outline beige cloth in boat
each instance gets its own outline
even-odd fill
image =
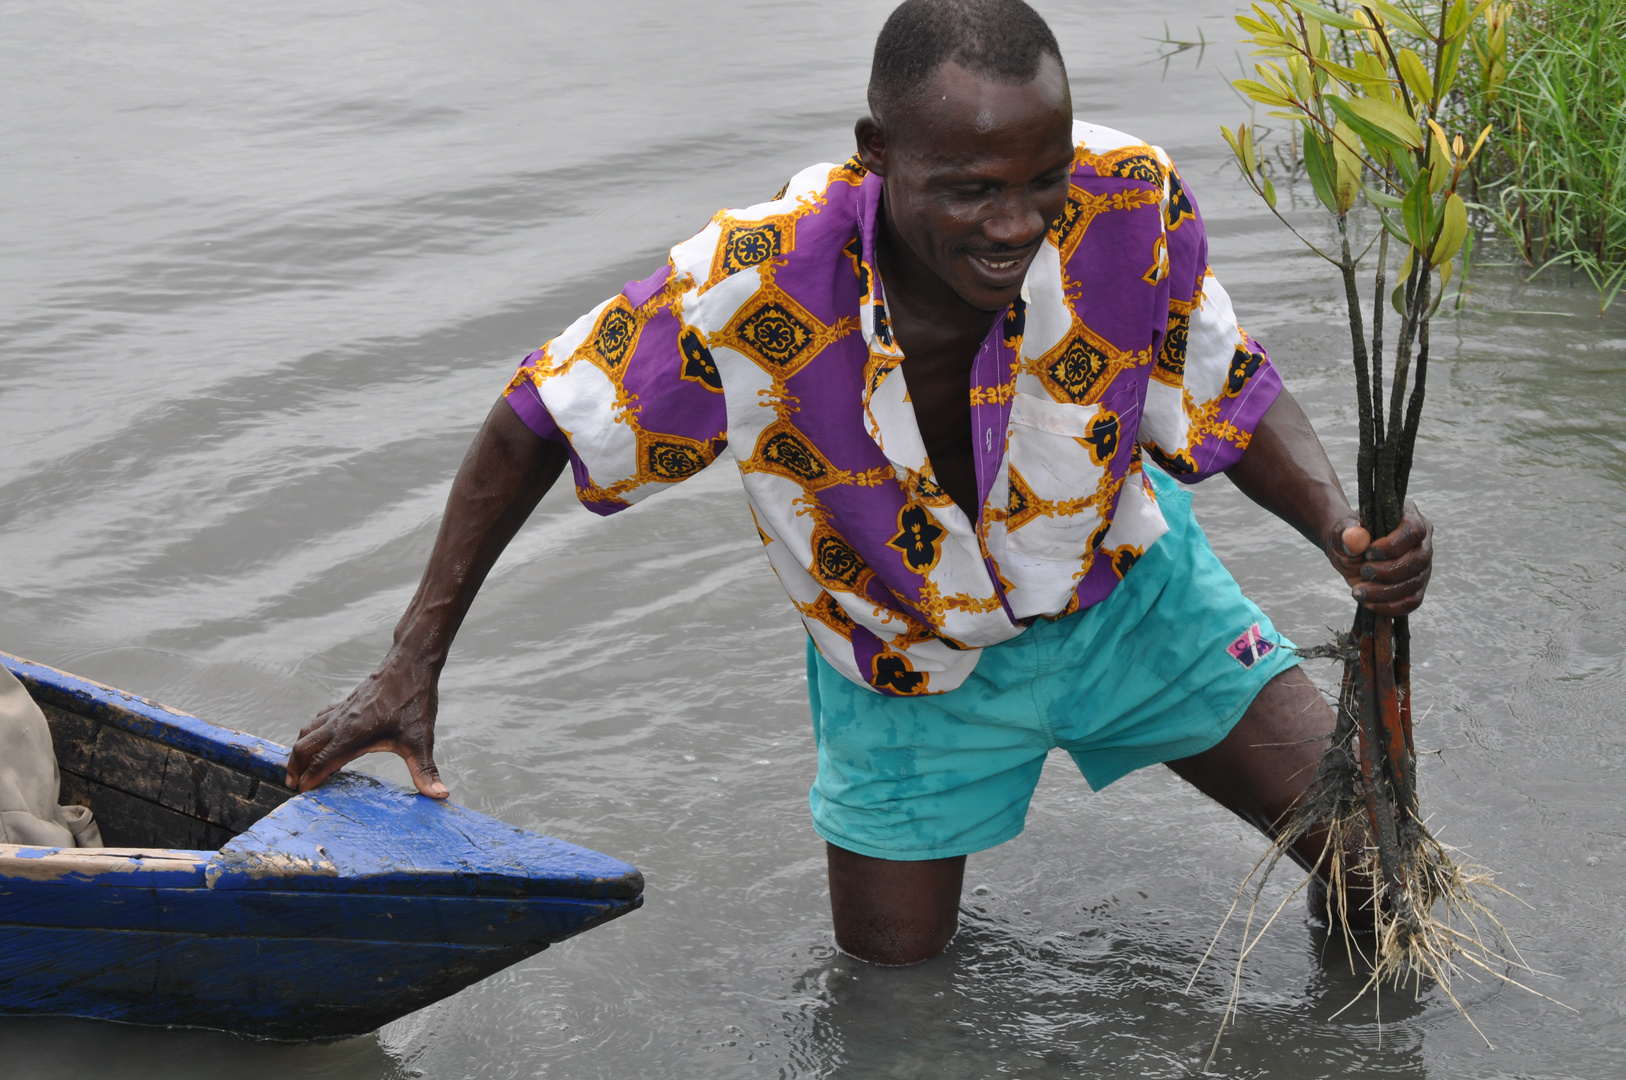
[[[88,807],[58,805],[60,779],[47,720],[25,688],[8,669],[0,665],[0,843],[56,847],[103,847],[99,829]]]

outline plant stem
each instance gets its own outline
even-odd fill
[[[1426,258],[1415,258],[1405,290],[1405,315],[1402,322],[1391,386],[1389,415],[1387,429],[1390,434],[1379,449],[1375,481],[1378,515],[1378,535],[1386,535],[1399,524],[1401,504],[1397,495],[1395,470],[1399,439],[1403,418],[1402,408],[1411,361],[1413,338],[1420,324],[1427,316],[1431,282],[1431,273],[1426,266]]]
[[[1384,227],[1380,231],[1378,260],[1375,282],[1372,348],[1371,352],[1373,369],[1371,395],[1374,418],[1374,448],[1381,445],[1385,438],[1382,414],[1383,388],[1382,347],[1382,334],[1385,303],[1387,249],[1390,237],[1388,230]]]
[[[1374,525],[1375,495],[1372,479],[1374,459],[1374,413],[1364,329],[1362,325],[1362,311],[1347,227],[1347,215],[1339,215],[1338,220],[1342,260],[1338,265],[1344,282],[1358,397],[1359,447],[1357,465],[1359,514],[1362,522],[1370,530]]]

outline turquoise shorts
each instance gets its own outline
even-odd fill
[[[1068,750],[1091,788],[1098,790],[1134,770],[1203,752],[1227,736],[1267,681],[1298,663],[1291,644],[1240,589],[1210,548],[1190,509],[1190,495],[1164,474],[1147,467],[1170,529],[1134,565],[1106,600],[1070,617],[1038,621],[1015,639],[984,649],[971,676],[952,692],[908,698],[883,696],[850,683],[808,644],[808,687],[818,754],[818,772],[809,797],[816,829],[827,841],[850,851],[882,859],[921,860],[962,855],[992,847],[1019,834],[1047,754],[1055,746]]]

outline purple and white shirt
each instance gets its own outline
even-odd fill
[[[1076,151],[1067,206],[1029,269],[1022,293],[980,346],[970,382],[980,520],[972,521],[937,484],[914,416],[876,265],[875,245],[882,180],[854,161],[805,168],[770,202],[720,213],[696,236],[672,249],[667,266],[596,307],[523,362],[506,393],[514,412],[539,436],[568,445],[578,497],[591,511],[609,515],[700,471],[731,443],[769,560],[825,660],[853,681],[889,696],[945,692],[964,682],[984,647],[1018,636],[1036,617],[1057,618],[1102,601],[1167,527],[1141,468],[1142,451],[1181,480],[1193,481],[1235,465],[1282,383],[1260,346],[1239,329],[1228,297],[1208,269],[1206,238],[1198,211],[1163,150],[1109,129],[1075,122]]]

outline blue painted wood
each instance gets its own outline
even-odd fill
[[[288,801],[226,845],[209,862],[206,873],[211,888],[218,890],[260,889],[498,896],[571,896],[631,898],[642,893],[643,879],[633,866],[594,851],[508,825],[458,805],[431,799],[362,774],[339,774],[324,787]]]
[[[0,845],[0,1013],[86,1016],[137,1023],[214,1028],[281,1039],[332,1038],[364,1033],[563,940],[642,906],[642,876],[624,862],[360,775],[342,773],[318,791],[292,796],[216,851],[153,848],[63,849]],[[0,654],[38,700],[274,784],[280,780],[287,749],[51,669]],[[123,790],[167,792],[172,785],[145,785],[132,778]]]

